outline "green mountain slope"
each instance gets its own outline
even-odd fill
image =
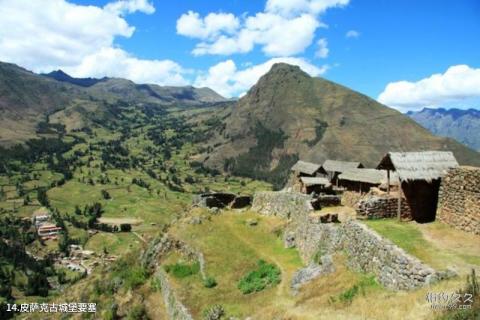
[[[299,157],[303,159],[322,163],[326,159],[355,160],[360,161],[367,166],[375,166],[387,151],[436,150],[452,150],[461,164],[480,165],[480,154],[451,139],[436,137],[408,117],[395,110],[389,108],[364,95],[322,78],[312,78],[297,67],[285,64],[276,64],[237,104],[224,115],[225,129],[210,143],[217,146],[206,158],[207,163],[212,166],[225,169],[234,173],[272,179],[283,178],[290,165]]]
[[[64,126],[67,132],[74,129],[80,129],[90,125],[94,122],[102,121],[114,114],[111,109],[117,105],[133,104],[143,108],[190,108],[215,106],[223,103],[227,100],[209,88],[179,87],[165,87],[148,84],[136,84],[129,80],[114,78],[92,79],[93,78],[80,79],[74,78],[60,71],[45,75],[39,75],[12,64],[0,62],[0,145],[10,145],[43,135],[55,133]]]
[[[15,65],[0,62],[0,144],[11,144],[18,141],[22,141],[35,136],[36,128],[37,124],[45,119],[44,115],[62,108],[76,97],[82,96],[82,92],[74,86],[37,75]]]

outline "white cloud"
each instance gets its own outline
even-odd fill
[[[316,57],[320,58],[324,58],[328,57],[329,50],[328,46],[328,42],[327,39],[323,38],[322,38],[317,41],[318,48],[315,54]]]
[[[415,110],[425,107],[438,107],[453,102],[459,102],[463,100],[474,98],[480,98],[480,68],[475,69],[465,65],[456,65],[448,68],[446,72],[442,74],[434,74],[417,82],[401,81],[389,83],[384,90],[378,97],[378,101],[382,103],[398,109],[402,111]]]
[[[357,38],[361,35],[360,34],[358,31],[354,30],[349,30],[345,35],[346,38]]]
[[[219,63],[211,67],[206,74],[198,76],[193,85],[199,87],[209,87],[226,97],[230,97],[241,96],[257,82],[259,78],[270,70],[273,64],[281,62],[299,66],[304,71],[313,76],[318,76],[327,72],[328,66],[318,67],[301,58],[289,57],[283,57],[279,58],[273,58],[261,64],[247,67],[239,70],[233,60],[227,60]]]
[[[293,16],[304,13],[308,13],[316,15],[325,12],[329,8],[346,6],[349,2],[349,0],[268,0],[266,6],[266,11],[276,13],[286,17]]]
[[[102,8],[94,6],[83,6],[70,3],[64,0],[18,0],[14,1],[0,0],[0,61],[13,62],[36,72],[48,72],[55,69],[62,69],[74,76],[81,77],[100,77],[107,76],[128,78],[137,82],[176,85],[183,85],[187,83],[183,76],[185,72],[178,64],[170,60],[144,60],[136,58],[123,50],[114,47],[114,39],[119,36],[128,38],[132,36],[135,28],[127,23],[123,16],[135,12],[152,13],[156,10],[148,0],[125,0],[110,2]]]
[[[220,13],[210,13],[204,19],[200,18],[199,14],[190,10],[187,14],[183,14],[177,21],[177,34],[195,38],[206,39],[218,36],[222,32],[229,34],[233,33],[239,26],[239,19],[232,14]]]
[[[177,33],[201,40],[191,52],[195,55],[204,55],[208,54],[219,55],[230,55],[234,53],[244,53],[252,51],[256,45],[261,46],[262,50],[266,55],[275,57],[296,55],[302,52],[312,44],[316,30],[320,27],[327,27],[319,20],[319,15],[329,8],[340,7],[348,4],[349,0],[268,0],[264,12],[259,12],[254,15],[244,15],[240,18],[229,14],[221,13],[217,14],[211,13],[202,19],[198,13],[190,11],[180,17],[177,21]],[[222,22],[213,27],[208,27],[208,18],[222,16]]]
[[[162,85],[187,85],[188,81],[182,75],[188,72],[174,61],[168,60],[145,60],[139,59],[118,48],[107,47],[101,49],[97,52],[84,58],[79,65],[72,67],[68,67],[63,70],[75,77],[101,77],[105,76],[126,78],[138,83],[152,83]]]
[[[141,12],[147,14],[153,14],[155,11],[154,5],[147,0],[119,0],[115,2],[109,3],[105,6],[105,9],[119,15],[124,14],[137,12]]]
[[[83,6],[70,3],[63,0],[18,0],[14,1],[0,0],[0,60],[16,63],[35,71],[44,72],[60,66],[71,66],[80,63],[83,58],[96,52],[101,48],[112,46],[115,36],[131,37],[135,29],[126,22],[122,15],[128,13],[139,11],[151,13],[155,9],[146,1],[142,0],[120,1],[109,3],[103,8],[92,6]]]

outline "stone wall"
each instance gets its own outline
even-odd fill
[[[320,224],[317,219],[312,219],[311,215],[307,215],[303,223],[297,222],[295,230],[290,229],[290,236],[294,233],[295,245],[299,251],[301,256],[305,263],[309,264],[314,257],[318,255],[331,254],[339,250],[346,253],[348,266],[354,270],[374,274],[379,283],[388,288],[396,290],[408,290],[417,288],[452,275],[450,272],[438,272],[407,253],[360,222],[352,220],[339,224]]]
[[[277,216],[288,219],[296,215],[314,210],[309,202],[312,200],[311,196],[299,193],[279,191],[281,192],[257,192],[254,196],[252,206],[252,210],[268,216]]]
[[[193,320],[193,318],[186,307],[182,304],[176,295],[171,285],[168,280],[168,275],[161,269],[163,268],[158,268],[155,276],[159,282],[162,295],[166,308],[170,320]]]
[[[408,254],[403,250],[378,234],[363,224],[352,220],[345,223],[340,227],[341,238],[340,245],[348,257],[347,262],[349,267],[355,270],[374,274],[379,282],[385,287],[396,290],[409,290],[423,286],[454,275],[451,271],[443,272],[438,272],[433,269],[416,258]]]
[[[439,201],[437,213],[437,217],[443,222],[448,224],[458,229],[476,234],[480,234],[480,168],[472,167],[458,167],[448,171],[448,174],[442,180],[439,193]]]
[[[376,195],[368,194],[363,197],[356,203],[354,207],[357,213],[357,217],[361,219],[369,219],[390,218],[397,217],[398,203],[398,197],[391,195]],[[406,200],[403,197],[401,200],[401,218],[405,220],[411,220],[412,216],[410,208]]]
[[[255,194],[253,209],[263,214],[291,218],[284,236],[286,247],[296,246],[305,264],[309,265],[315,257],[320,257],[337,252],[344,252],[347,257],[347,263],[350,268],[359,271],[374,274],[380,284],[388,288],[396,290],[408,290],[420,287],[454,275],[451,271],[439,272],[407,253],[360,222],[353,220],[349,220],[343,223],[322,223],[322,219],[309,207],[310,201],[308,197],[300,197],[296,194],[281,192],[270,192]]]

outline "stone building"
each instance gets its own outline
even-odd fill
[[[439,220],[461,230],[480,235],[480,168],[476,167],[461,167],[450,169],[442,180],[440,187],[438,209],[437,213]]]
[[[430,222],[435,220],[438,199],[438,195],[441,178],[446,174],[449,169],[458,167],[458,163],[452,152],[442,151],[425,151],[423,152],[390,152],[384,156],[377,168],[378,169],[386,169],[390,177],[390,171],[395,171],[398,175],[400,181],[401,191],[399,194],[403,193],[410,209],[412,215],[412,219],[418,222]]]

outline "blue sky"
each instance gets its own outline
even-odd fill
[[[129,78],[137,82],[150,82],[165,85],[184,85],[209,86],[227,96],[240,96],[276,61],[284,61],[300,65],[307,72],[339,83],[403,111],[428,107],[480,107],[480,1],[436,1],[288,0],[248,1],[190,0],[174,1],[122,0],[101,1],[85,0],[20,0],[14,1],[0,0],[0,60],[14,62],[37,72],[46,72],[59,67],[76,76],[119,76]],[[20,21],[27,19],[32,28],[18,31],[8,31],[8,16]],[[31,45],[10,43],[32,36]]]

